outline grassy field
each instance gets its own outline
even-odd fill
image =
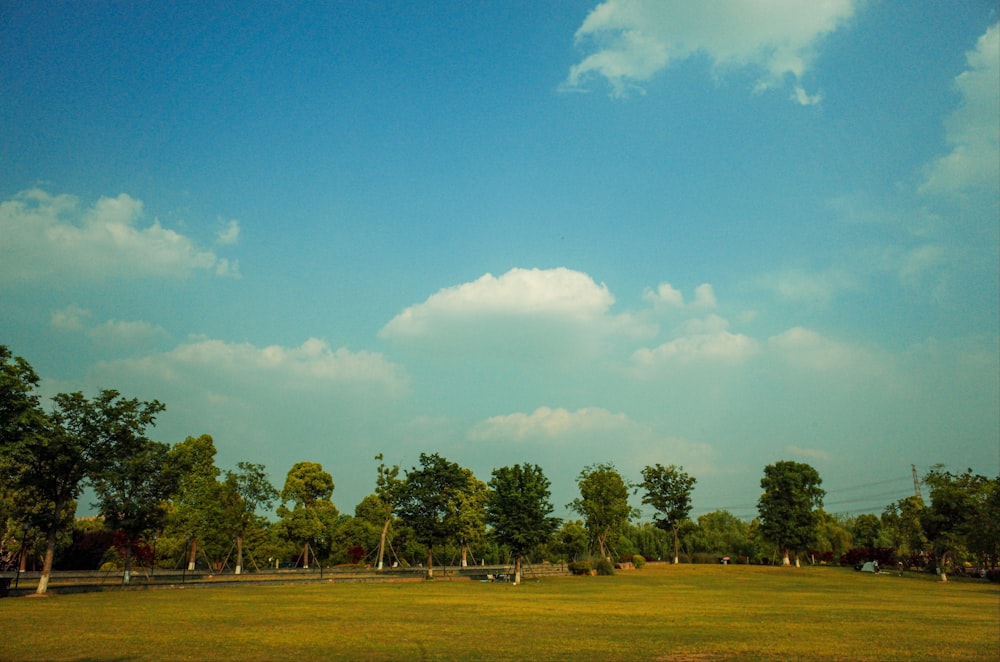
[[[929,577],[864,574],[837,568],[782,568],[694,565],[650,565],[640,571],[620,572],[612,577],[562,577],[526,582],[520,586],[463,581],[362,584],[333,583],[121,591],[0,600],[4,636],[0,640],[0,660],[401,660],[807,660],[996,660],[1000,649],[1000,589],[997,585],[954,581],[942,584]]]

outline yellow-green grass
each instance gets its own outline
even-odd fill
[[[517,586],[466,581],[390,583],[324,583],[120,591],[31,598],[10,598],[0,601],[0,660],[714,660],[718,659],[829,660],[996,660],[1000,651],[1000,591],[996,584],[927,581],[915,576],[875,575],[834,568],[773,568],[737,566],[649,565],[641,571],[620,572],[612,577],[553,577]]]

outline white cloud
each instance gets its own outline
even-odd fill
[[[300,346],[288,348],[276,345],[261,348],[248,343],[230,343],[214,339],[198,339],[179,346],[167,353],[143,359],[149,368],[168,376],[184,366],[209,370],[218,375],[238,380],[243,379],[285,387],[291,386],[307,390],[317,385],[338,383],[367,384],[380,387],[389,393],[400,394],[408,389],[408,381],[402,369],[385,358],[382,354],[364,351],[352,352],[345,348],[333,350],[322,340],[311,338]]]
[[[91,325],[90,321],[93,316],[91,311],[72,304],[65,308],[51,312],[50,323],[53,329],[63,332],[75,332],[84,333],[92,339],[105,345],[118,347],[142,345],[168,336],[167,332],[161,327],[145,321],[131,321],[109,320],[97,325]]]
[[[819,449],[804,448],[794,445],[786,446],[785,450],[795,456],[815,460],[821,460],[825,461],[830,459],[830,455],[826,451]]]
[[[380,335],[391,338],[423,335],[431,332],[436,326],[447,320],[485,316],[554,316],[582,321],[602,316],[614,302],[614,298],[603,284],[598,286],[587,274],[563,268],[547,270],[514,268],[498,278],[488,273],[475,281],[443,289],[422,303],[407,308],[392,320],[381,330]]]
[[[71,305],[67,307],[52,312],[50,316],[50,323],[53,329],[66,332],[75,332],[84,330],[88,320],[92,315],[91,311],[79,307],[75,305]]]
[[[698,308],[714,308],[717,304],[713,287],[709,283],[704,283],[696,287],[694,291],[694,300],[689,304],[685,304],[683,293],[666,281],[658,285],[656,289],[648,288],[643,292],[643,299],[651,303],[657,312],[669,309],[681,309],[687,306]]]
[[[731,363],[741,362],[759,352],[759,345],[757,341],[743,334],[735,334],[725,330],[716,330],[709,333],[700,333],[676,338],[653,348],[641,348],[635,351],[631,357],[634,365],[640,369],[647,370],[678,362],[683,364],[708,362]]]
[[[229,245],[239,242],[241,228],[237,220],[228,220],[224,225],[216,234],[218,244]]]
[[[167,337],[167,333],[163,328],[144,321],[129,321],[109,320],[89,330],[90,338],[107,345],[118,346],[134,346],[148,343],[161,338]]]
[[[961,96],[961,106],[945,121],[946,140],[953,150],[933,163],[921,190],[926,193],[941,194],[958,193],[977,188],[995,191],[1000,180],[1000,127],[997,120],[1000,115],[1000,24],[994,24],[979,38],[975,50],[967,53],[968,69],[957,77],[955,85]]]
[[[211,252],[198,248],[191,239],[161,226],[157,220],[141,228],[137,223],[143,214],[143,203],[125,194],[112,198],[102,197],[88,209],[81,209],[77,198],[67,195],[54,196],[38,189],[31,189],[0,203],[0,281],[26,282],[56,278],[71,279],[96,279],[139,276],[186,277],[199,270],[218,270],[223,261]],[[221,275],[237,275],[239,270],[227,263]]]
[[[491,417],[476,425],[469,433],[470,438],[477,440],[491,440],[495,439],[517,441],[523,441],[540,437],[550,439],[560,438],[571,439],[576,435],[597,432],[606,432],[631,425],[631,421],[624,414],[611,412],[603,408],[595,407],[582,408],[574,412],[561,408],[553,409],[543,405],[530,414],[516,413]]]
[[[641,85],[671,64],[701,54],[708,56],[717,72],[749,67],[760,71],[757,90],[780,86],[788,76],[795,80],[792,98],[803,105],[818,102],[819,95],[806,93],[800,81],[812,63],[819,40],[839,27],[855,13],[855,3],[851,0],[827,0],[823,2],[804,0],[704,0],[698,3],[632,0],[607,0],[592,10],[576,33],[575,41],[590,53],[571,68],[562,89],[581,89],[593,77],[602,77],[609,83],[615,96],[626,95],[630,89],[642,91]]]
[[[824,305],[829,303],[842,293],[859,289],[860,285],[857,275],[845,269],[835,268],[820,272],[812,272],[795,268],[765,276],[760,279],[761,286],[775,291],[783,298],[792,301]]]
[[[819,372],[865,375],[879,374],[888,367],[883,359],[873,352],[865,349],[827,338],[812,330],[801,327],[794,327],[782,333],[768,338],[768,349],[790,365]]]
[[[440,290],[421,303],[408,307],[397,315],[380,330],[379,335],[404,349],[418,352],[422,358],[433,356],[448,362],[480,361],[490,364],[492,372],[531,367],[536,370],[579,371],[586,365],[605,360],[623,343],[655,336],[659,329],[645,314],[612,314],[610,309],[616,300],[604,284],[597,284],[588,274],[564,268],[548,269],[527,269],[515,268],[498,277],[488,274],[474,281]]]

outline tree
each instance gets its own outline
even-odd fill
[[[638,515],[638,511],[628,504],[629,487],[612,464],[596,464],[584,468],[579,475],[577,481],[581,496],[566,506],[582,516],[590,536],[591,542],[602,558],[610,558],[609,542],[623,534],[631,518]]]
[[[259,509],[270,509],[279,492],[271,484],[264,465],[240,461],[237,465],[238,472],[226,471],[224,483],[224,494],[228,496],[226,500],[227,510],[236,541],[237,555],[235,574],[241,574],[243,566],[243,543],[248,531],[261,518],[256,514]],[[331,494],[333,489],[331,477]]]
[[[881,517],[882,526],[899,556],[907,555],[911,556],[922,553],[929,545],[921,521],[925,507],[923,500],[918,496],[913,495],[899,500],[885,508]]]
[[[946,470],[942,465],[934,465],[924,477],[924,482],[930,486],[930,506],[924,511],[922,519],[923,528],[934,550],[942,581],[947,581],[947,569],[950,557],[970,552],[984,562],[994,562],[1000,549],[1000,522],[1000,512],[996,507],[1000,502],[996,493],[1000,484],[1000,477],[993,480],[981,475],[974,475],[970,469],[959,475]]]
[[[421,453],[420,458],[421,469],[414,468],[406,472],[406,476],[398,491],[398,513],[401,519],[413,529],[415,540],[426,546],[427,562],[427,579],[433,578],[433,547],[454,540],[460,533],[463,523],[459,516],[464,497],[475,487],[470,484],[470,472],[438,455]]]
[[[309,568],[310,546],[318,546],[320,551],[328,551],[330,536],[336,523],[338,512],[331,499],[335,486],[331,475],[322,469],[321,464],[310,462],[299,462],[289,470],[284,486],[280,494],[281,503],[276,512],[282,518],[277,526],[284,537],[303,544],[303,567]],[[291,502],[292,508],[288,508],[285,504]]]
[[[387,538],[395,509],[399,499],[399,490],[402,482],[398,477],[400,470],[398,464],[388,468],[383,461],[383,455],[380,453],[374,458],[379,461],[376,490],[372,496],[374,500],[371,505],[375,510],[375,515],[379,518],[381,527],[378,549],[377,562],[377,569],[382,571],[384,562],[384,555]]]
[[[25,525],[31,524],[45,534],[46,548],[42,570],[36,593],[43,594],[47,591],[59,531],[71,523],[79,495],[90,466],[88,459],[88,438],[64,416],[59,403],[68,396],[56,396],[57,410],[50,418],[42,411],[36,391],[40,379],[29,363],[20,357],[13,357],[7,347],[0,345],[0,478],[20,511],[19,517]],[[25,544],[21,541],[22,557]]]
[[[464,468],[462,470],[465,475],[465,487],[457,492],[455,502],[456,531],[455,536],[460,545],[461,566],[466,568],[469,549],[471,545],[478,545],[486,541],[486,514],[485,509],[489,499],[489,490],[486,484],[476,478],[471,470]]]
[[[880,546],[879,542],[882,532],[882,526],[880,518],[873,514],[868,513],[859,515],[855,518],[851,527],[851,532],[855,546],[860,546],[868,548],[874,548]]]
[[[165,410],[164,405],[155,400],[147,402],[123,398],[116,390],[105,390],[88,402],[78,393],[72,395],[74,416],[79,417],[93,444],[91,482],[98,500],[97,504],[109,528],[125,535],[125,566],[122,583],[130,582],[133,546],[143,535],[161,528],[167,513],[167,500],[176,493],[179,475],[171,466],[168,444],[150,440],[146,435],[146,428],[155,425],[156,415]]]
[[[687,519],[691,508],[691,495],[696,479],[683,471],[683,467],[672,465],[664,467],[658,463],[654,466],[647,466],[642,470],[643,482],[639,485],[646,490],[641,503],[651,505],[657,512],[654,521],[659,527],[673,532],[674,549],[673,564],[679,563],[679,553],[678,530],[682,522]]]
[[[534,548],[548,541],[559,525],[560,520],[551,516],[553,509],[550,499],[550,483],[539,466],[526,463],[493,470],[489,484],[490,492],[486,507],[486,519],[492,528],[493,536],[497,541],[510,547],[515,557],[515,585],[520,583],[522,558]]]
[[[822,481],[817,471],[808,464],[786,461],[780,461],[766,467],[760,484],[764,491],[758,502],[761,533],[778,547],[782,554],[783,565],[790,565],[789,554],[792,550],[798,551],[804,549],[816,536],[817,519],[816,510],[821,507],[825,493],[820,487]]]
[[[217,479],[221,472],[214,464],[216,452],[212,436],[205,434],[196,438],[190,437],[172,447],[168,454],[172,471],[177,474],[178,488],[172,502],[173,507],[169,516],[169,528],[183,534],[188,543],[188,570],[194,570],[198,544],[218,535],[224,528],[223,496]]]

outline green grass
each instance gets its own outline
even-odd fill
[[[772,568],[739,566],[649,565],[645,569],[606,577],[556,577],[515,586],[464,581],[365,584],[333,583],[120,591],[0,600],[4,636],[0,642],[0,660],[687,660],[747,659],[872,660],[996,660],[1000,646],[1000,590],[997,585],[954,581],[943,584],[918,577],[877,576],[833,568]]]

